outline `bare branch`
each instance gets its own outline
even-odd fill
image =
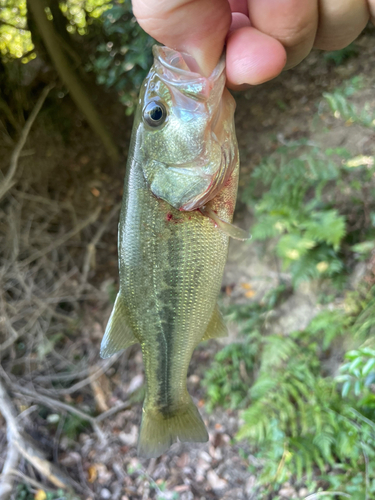
[[[28,5],[33,14],[35,21],[45,45],[54,64],[62,80],[69,90],[72,98],[80,110],[85,116],[92,129],[101,139],[106,149],[108,154],[114,161],[118,161],[119,155],[117,147],[103,124],[101,119],[97,111],[89,97],[85,88],[71,67],[62,47],[56,34],[53,24],[48,21],[44,10],[46,6],[45,1],[39,0],[29,0]]]
[[[0,382],[0,410],[7,424],[7,431],[8,449],[7,456],[5,461],[0,479],[0,498],[3,500],[8,500],[13,490],[13,483],[14,479],[11,471],[17,467],[20,458],[20,454],[18,448],[15,443],[20,437],[16,420],[16,413],[12,403],[1,381]]]
[[[98,367],[98,369],[91,373],[88,377],[77,383],[68,388],[64,389],[57,390],[57,394],[71,394],[91,383],[105,373],[118,359],[123,353],[121,352],[113,356],[109,359],[102,363],[102,365]]]
[[[18,165],[18,159],[21,152],[24,146],[31,128],[50,90],[54,87],[54,83],[46,86],[43,90],[23,129],[21,135],[17,144],[11,156],[9,169],[0,188],[0,200],[14,184],[13,178],[16,172]]]
[[[21,455],[35,468],[55,486],[66,490],[72,489],[71,485],[71,481],[58,467],[46,460],[41,450],[39,450],[32,440],[21,433],[17,419],[16,411],[10,398],[7,393],[3,384],[0,379],[0,406],[1,412],[7,424],[8,454],[3,469],[0,481],[0,499],[7,500],[10,496],[13,490],[13,474]]]
[[[42,250],[39,250],[21,262],[21,266],[26,266],[33,262],[37,259],[45,255],[61,245],[77,234],[81,231],[87,226],[95,221],[98,217],[101,211],[102,207],[98,207],[87,219],[76,225],[73,229],[69,231],[60,238],[53,242],[48,246]]]
[[[102,224],[98,229],[96,233],[91,241],[87,246],[86,254],[85,256],[82,274],[82,282],[85,283],[87,279],[90,268],[90,266],[94,267],[95,262],[95,258],[96,246],[100,240],[104,233],[108,228],[110,220],[117,214],[121,206],[121,203],[119,203],[114,206],[105,219]]]
[[[96,422],[99,422],[121,411],[129,409],[132,405],[132,403],[128,401],[124,402],[111,408],[105,412],[102,413],[95,418]]]
[[[98,437],[103,444],[107,441],[104,433],[100,428],[95,418],[67,404],[49,397],[30,390],[15,384],[13,384],[13,388],[20,393],[34,401],[38,401],[42,403],[51,408],[58,409],[74,414],[83,420],[89,422],[96,433]]]

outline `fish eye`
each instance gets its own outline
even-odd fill
[[[157,101],[150,101],[146,106],[143,113],[143,117],[147,124],[153,127],[157,127],[163,124],[167,117],[167,112],[165,106],[161,102]]]

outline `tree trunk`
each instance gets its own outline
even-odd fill
[[[39,32],[60,77],[68,89],[72,98],[80,110],[85,116],[89,124],[93,130],[101,139],[106,149],[108,154],[114,161],[118,161],[119,156],[117,148],[108,132],[107,132],[97,111],[87,94],[79,79],[70,65],[68,60],[63,51],[58,37],[55,33],[52,23],[47,18],[44,9],[46,5],[43,0],[28,0],[28,5],[32,13]]]

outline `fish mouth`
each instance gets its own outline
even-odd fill
[[[214,87],[220,87],[222,93],[225,82],[225,55],[223,54],[219,62],[209,77],[202,76],[198,71],[198,65],[193,57],[188,54],[176,51],[165,46],[154,45],[152,50],[155,60],[154,64],[159,77],[166,85],[171,86],[188,95],[194,96],[195,99],[205,101],[209,99],[211,92]]]

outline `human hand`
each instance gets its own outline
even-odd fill
[[[362,31],[371,17],[374,22],[375,14],[375,0],[158,0],[132,0],[134,13],[141,27],[154,38],[161,43],[179,51],[186,52],[194,57],[202,74],[209,75],[216,65],[226,42],[226,63],[228,86],[232,88],[240,88],[244,84],[259,84],[275,77],[283,70],[295,66],[307,56],[313,47],[325,50],[338,50],[350,44]]]

